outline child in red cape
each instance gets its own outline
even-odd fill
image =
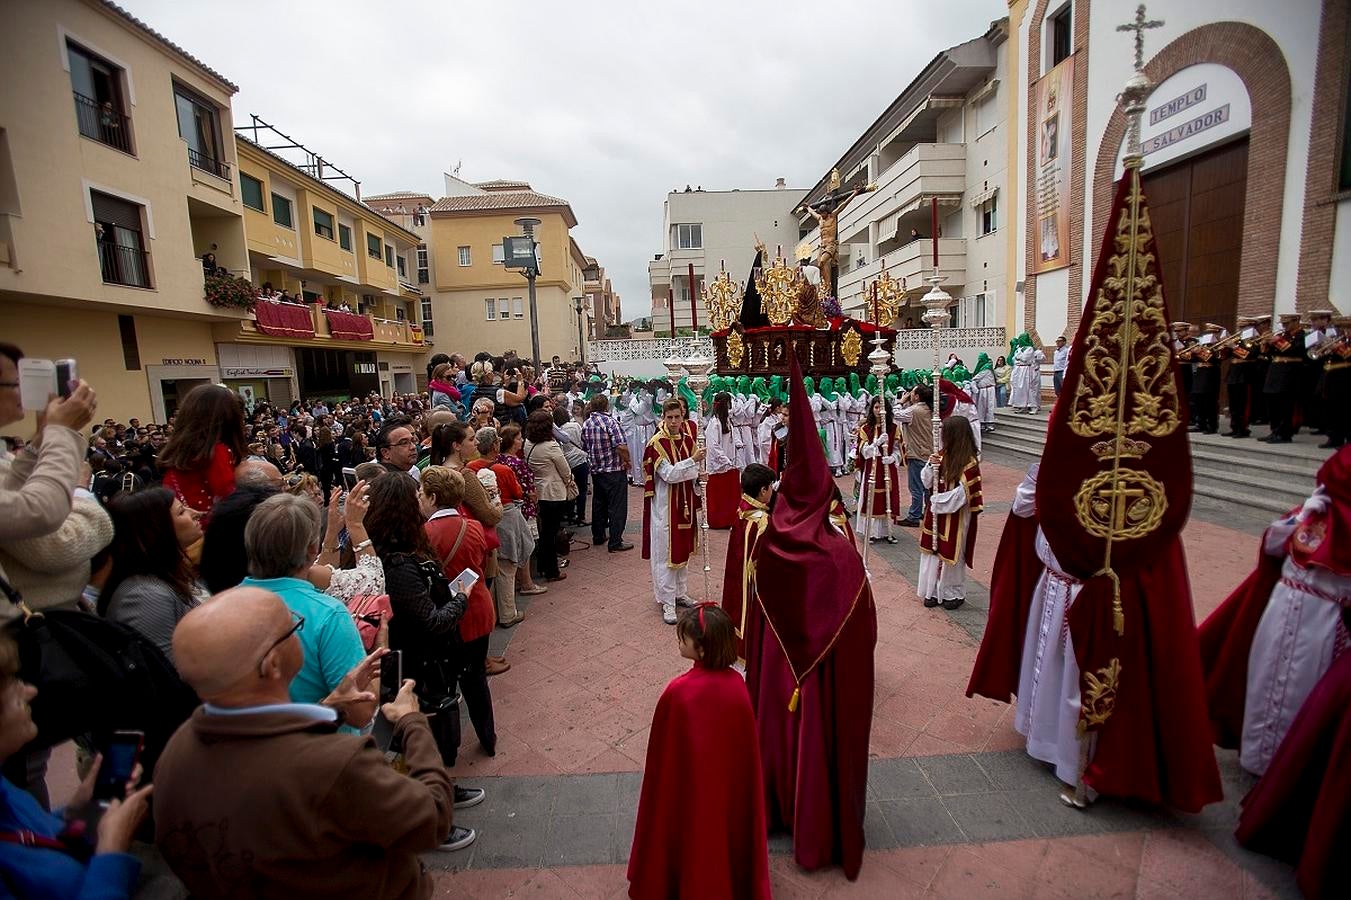
[[[627,873],[630,898],[686,898],[706,900],[721,898],[770,898],[766,821],[758,741],[749,695],[744,680],[731,666],[736,660],[735,634],[731,620],[715,603],[704,603],[681,612],[676,628],[681,656],[694,662],[693,668],[670,682],[658,702],[653,719],[634,836]]]

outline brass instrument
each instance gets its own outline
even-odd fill
[[[1308,358],[1311,360],[1317,360],[1324,357],[1334,350],[1338,344],[1347,340],[1349,336],[1341,334],[1326,337],[1313,347],[1308,350]]]

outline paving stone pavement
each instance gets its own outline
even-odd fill
[[[897,545],[873,544],[869,558],[879,619],[876,692],[865,828],[868,849],[860,879],[850,884],[838,870],[806,874],[793,863],[788,835],[770,836],[771,875],[776,896],[1119,897],[1298,897],[1290,867],[1239,848],[1231,837],[1240,799],[1253,782],[1230,753],[1219,751],[1226,799],[1194,816],[1103,799],[1087,811],[1072,810],[1058,800],[1058,783],[1049,768],[1025,756],[1007,705],[963,695],[985,621],[994,551],[1022,468],[991,457],[983,464],[986,500],[965,607],[954,612],[923,609],[911,586],[918,567],[917,531],[897,527]],[[653,602],[647,564],[638,554],[576,548],[568,579],[530,601],[525,623],[492,639],[514,668],[492,681],[500,737],[496,758],[481,756],[468,723],[456,777],[488,791],[485,803],[461,813],[458,821],[480,830],[478,842],[457,854],[427,854],[444,896],[618,897],[626,895],[625,873],[652,710],[665,682],[685,669]],[[1213,609],[1250,569],[1265,518],[1199,506],[1184,533],[1198,619]],[[713,532],[709,544],[711,595],[719,597],[727,534]],[[630,491],[630,535],[640,533],[641,494]],[[691,566],[691,594],[702,595],[702,565]]]

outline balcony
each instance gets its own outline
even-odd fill
[[[111,241],[101,240],[97,242],[102,278],[105,283],[144,288],[150,288],[149,268],[149,254],[141,248],[117,244]]]
[[[961,195],[965,189],[966,149],[964,144],[946,144],[925,143],[917,145],[880,174],[876,191],[860,196],[843,209],[838,224],[839,243],[866,243],[869,239],[869,224],[876,222],[884,224],[910,209],[914,208],[927,197]]]
[[[864,303],[863,290],[865,281],[870,282],[879,276],[884,261],[892,278],[896,280],[905,279],[907,296],[914,298],[922,295],[929,288],[925,280],[932,272],[932,242],[928,239],[921,239],[907,244],[860,268],[839,274],[839,298],[842,309],[861,309]],[[966,238],[939,238],[939,266],[946,286],[964,285],[966,280]]]
[[[368,315],[373,324],[375,342],[382,343],[408,344],[421,345],[423,341],[421,330],[406,321],[384,319]]]
[[[425,338],[421,326],[406,321],[388,320],[368,314],[351,314],[353,318],[365,319],[371,323],[371,337],[367,339],[335,336],[324,306],[318,303],[306,304],[281,303],[273,305],[272,310],[302,311],[309,321],[302,323],[291,323],[293,327],[287,328],[284,322],[273,322],[265,329],[259,326],[257,312],[252,313],[236,326],[228,326],[228,330],[218,331],[217,340],[248,343],[281,343],[293,346],[319,347],[336,345],[356,349],[375,349],[382,346],[392,350],[417,351],[425,346]]]
[[[230,168],[227,164],[204,154],[189,146],[187,150],[189,162],[192,167],[208,173],[226,181],[230,181]]]
[[[130,132],[130,120],[108,100],[101,105],[95,100],[78,92],[73,92],[79,134],[131,155]]]

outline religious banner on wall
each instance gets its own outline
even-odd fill
[[[1032,122],[1036,130],[1033,189],[1030,193],[1033,205],[1032,228],[1034,257],[1031,272],[1040,273],[1067,267],[1070,262],[1069,234],[1071,147],[1070,141],[1073,94],[1074,57],[1064,60],[1037,82],[1035,115]]]

